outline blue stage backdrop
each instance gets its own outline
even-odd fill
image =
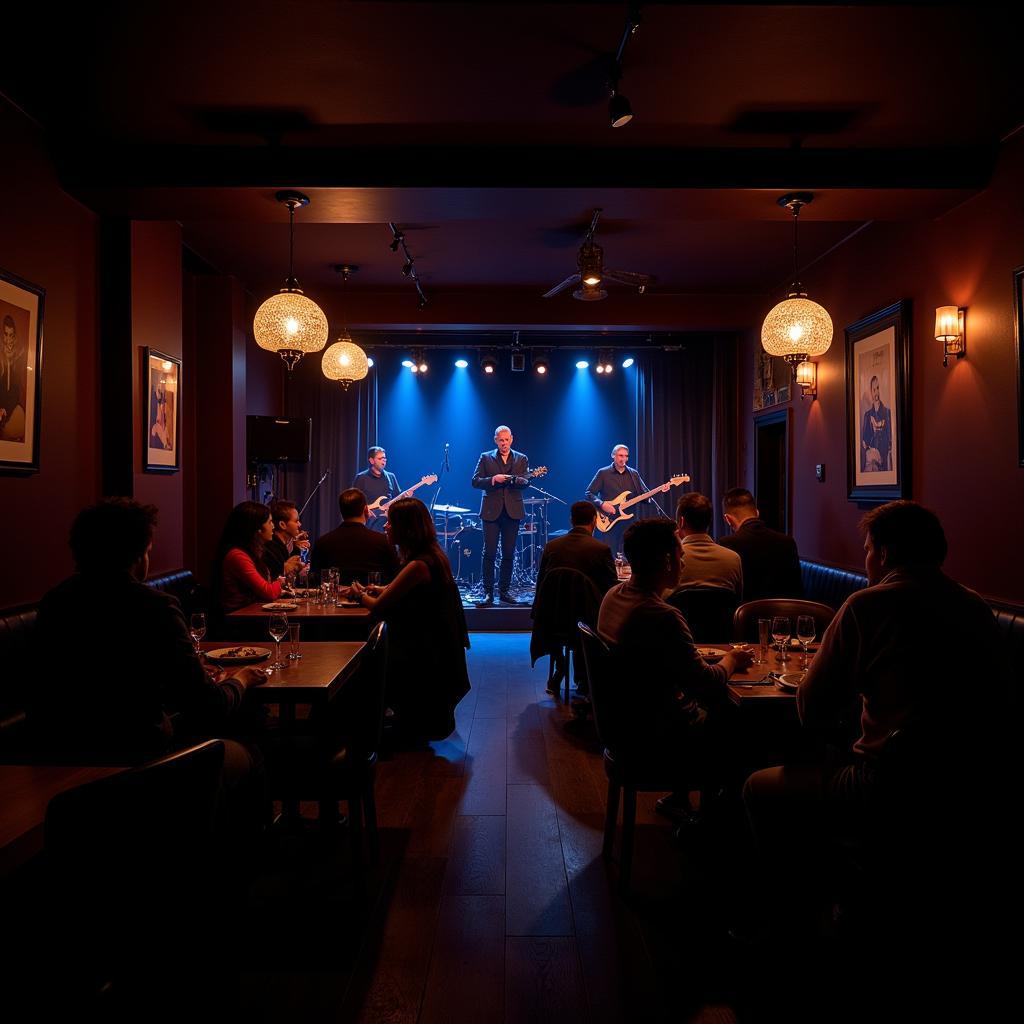
[[[617,361],[610,377],[595,374],[593,353],[572,352],[552,353],[548,375],[538,376],[527,363],[526,372],[511,372],[508,351],[499,354],[497,370],[492,376],[483,374],[475,351],[427,350],[429,372],[415,375],[401,365],[405,351],[388,352],[378,348],[373,353],[376,365],[370,372],[377,375],[377,443],[388,449],[388,468],[396,473],[402,487],[408,487],[427,474],[440,473],[445,442],[450,442],[450,472],[441,476],[438,502],[479,510],[481,493],[470,485],[480,451],[492,449],[494,429],[501,423],[511,427],[514,449],[528,454],[531,468],[546,464],[550,473],[535,483],[569,503],[581,499],[596,468],[609,464],[612,445],[622,442],[636,452],[636,368],[621,369]],[[568,506],[550,505],[550,529],[568,527]],[[437,485],[416,492],[429,505]],[[588,357],[589,369],[576,369],[576,361]],[[453,365],[460,356],[470,364],[462,370]]]

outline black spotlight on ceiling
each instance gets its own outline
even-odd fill
[[[410,360],[411,364],[409,367],[413,373],[419,374],[423,374],[427,372],[429,368],[423,348],[417,348],[412,351]]]
[[[610,126],[614,128],[623,127],[633,119],[633,114],[630,102],[626,96],[613,90],[609,103],[609,116]]]
[[[498,366],[498,362],[496,356],[490,352],[481,353],[479,364],[482,371],[488,375],[492,375],[496,373]]]
[[[546,353],[541,353],[533,355],[532,362],[532,367],[535,373],[542,376],[546,376],[550,370],[550,364]]]
[[[612,360],[611,350],[602,350],[599,354],[596,367],[596,371],[600,374],[608,375],[612,374],[614,368]]]
[[[630,2],[623,34],[611,68],[609,86],[610,91],[609,112],[610,126],[614,128],[623,127],[633,119],[633,113],[629,99],[618,90],[623,73],[623,65],[625,52],[628,42],[636,32],[640,24],[639,3]]]

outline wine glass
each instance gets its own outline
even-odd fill
[[[207,622],[205,613],[198,612],[191,615],[190,620],[190,635],[194,643],[196,656],[200,654],[199,642],[205,637],[207,630]]]
[[[775,616],[772,621],[772,636],[779,652],[779,661],[784,663],[789,660],[785,648],[788,644],[791,636],[791,624],[789,616]]]
[[[276,670],[284,669],[284,665],[281,660],[281,650],[280,646],[281,642],[288,633],[288,619],[286,614],[271,614],[269,621],[269,632],[271,636],[276,642],[276,657],[275,662],[271,667]]]
[[[808,662],[808,647],[814,640],[816,636],[816,625],[813,616],[807,615],[800,615],[797,620],[797,637],[803,650],[803,667],[806,669]]]

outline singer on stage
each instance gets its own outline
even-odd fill
[[[390,500],[401,492],[396,475],[386,470],[387,456],[385,449],[378,446],[372,446],[367,451],[368,468],[356,474],[351,486],[362,491],[367,499],[367,504],[371,504],[380,497]],[[383,532],[387,513],[372,514],[367,524],[368,528],[377,532]]]
[[[522,491],[530,486],[528,459],[526,455],[511,449],[513,437],[509,426],[501,425],[495,429],[494,439],[497,447],[493,450],[481,453],[473,477],[472,486],[485,491],[481,504],[480,513],[484,530],[483,576],[484,594],[481,605],[494,604],[494,564],[500,535],[502,548],[502,557],[499,585],[499,599],[502,604],[517,604],[509,592],[511,582],[516,538],[524,512]]]
[[[616,444],[611,451],[612,463],[596,472],[586,491],[586,499],[607,515],[614,517],[618,515],[616,507],[609,501],[628,491],[631,497],[641,494],[647,489],[637,471],[628,465],[629,449],[625,444]],[[607,533],[595,532],[593,537],[610,545],[613,555],[621,554],[623,536],[630,521],[624,521],[614,526]],[[650,501],[636,506],[636,512],[654,502]]]

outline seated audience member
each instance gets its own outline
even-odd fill
[[[402,567],[394,581],[374,594],[355,581],[351,591],[376,619],[384,619],[388,625],[387,700],[395,715],[395,725],[409,738],[443,739],[455,729],[454,708],[470,689],[465,651],[470,645],[461,597],[451,572],[447,557],[438,545],[434,525],[426,506],[416,498],[397,499],[389,508],[389,532],[401,555]]]
[[[291,572],[296,572],[300,568],[301,562],[300,550],[309,547],[309,541],[301,533],[301,523],[296,505],[292,502],[284,500],[275,500],[271,506],[271,516],[274,527],[274,534],[264,547],[263,559],[272,580]]]
[[[999,853],[985,837],[985,829],[1004,814],[988,805],[1000,784],[1000,771],[992,765],[1000,750],[999,727],[1005,718],[999,638],[992,611],[982,599],[941,572],[948,546],[941,524],[933,512],[911,501],[895,501],[869,511],[861,520],[868,587],[849,597],[828,629],[797,693],[797,710],[805,729],[833,729],[851,717],[856,737],[842,756],[819,763],[770,768],[750,775],[743,796],[756,840],[764,851],[765,863],[802,864],[802,905],[809,922],[815,916],[813,867],[824,862],[827,839],[875,840],[889,882],[896,891],[923,877],[935,852],[944,878],[934,891],[936,911],[949,915],[957,882],[978,886],[962,847],[986,850],[983,873],[992,871]],[[769,907],[779,915],[776,922],[794,918],[794,900],[787,896],[787,907]],[[906,847],[913,834],[927,838],[927,852],[920,840]]]
[[[273,524],[269,508],[263,504],[247,501],[236,506],[229,515],[219,542],[214,562],[213,589],[217,607],[226,614],[256,602],[270,602],[280,599],[284,580],[279,577],[272,579],[263,558],[264,548],[273,536]]]
[[[69,539],[77,571],[44,596],[38,613],[39,664],[52,666],[40,679],[30,717],[34,733],[47,749],[76,749],[125,755],[128,760],[157,756],[183,740],[222,736],[237,719],[246,688],[266,679],[262,669],[245,667],[232,676],[209,675],[196,656],[180,606],[174,597],[145,585],[157,509],[123,498],[112,498],[80,512],[72,525]],[[84,663],[81,671],[53,665],[54,651],[74,652]],[[237,753],[235,743],[227,756],[230,761]],[[177,712],[174,729],[168,712]]]
[[[566,667],[562,662],[562,646],[556,643],[552,645],[545,640],[545,621],[558,618],[558,609],[538,607],[537,596],[541,595],[544,579],[551,570],[558,568],[571,568],[579,571],[593,583],[598,601],[594,609],[594,622],[581,612],[577,617],[596,627],[596,613],[600,601],[617,580],[615,567],[610,547],[593,538],[597,509],[590,501],[578,501],[571,506],[570,517],[572,528],[565,536],[552,539],[544,547],[537,576],[534,606],[531,615],[535,620],[531,649],[533,660],[547,652],[554,656],[553,672],[547,683],[548,692],[557,693],[560,681],[565,675]],[[577,689],[585,693],[585,681],[581,655],[577,650],[574,654]],[[542,599],[558,603],[564,599],[564,594],[552,594]]]
[[[743,572],[741,557],[736,551],[715,542],[708,532],[713,516],[713,505],[707,497],[697,492],[683,494],[678,501],[676,511],[677,531],[682,544],[683,566],[680,576],[679,588],[711,587],[729,590],[739,599],[743,593]]]
[[[627,732],[637,737],[633,755],[651,757],[660,770],[677,778],[674,794],[658,801],[658,810],[670,817],[685,817],[688,789],[719,784],[723,767],[722,720],[728,709],[727,678],[750,664],[752,656],[748,651],[731,651],[716,665],[708,665],[697,652],[683,614],[665,602],[661,594],[677,585],[680,569],[680,545],[674,521],[657,517],[632,524],[624,535],[624,552],[633,570],[630,579],[611,588],[602,602],[598,623],[599,633],[617,648],[616,655],[630,671],[622,679],[613,713],[622,716]]]
[[[770,528],[761,520],[752,494],[744,488],[734,488],[726,493],[723,500],[724,519],[733,531],[733,535],[723,537],[719,543],[739,554],[742,562],[743,584],[743,602],[773,597],[802,598],[803,590],[798,551],[793,538]]]
[[[319,538],[312,550],[311,567],[315,570],[338,568],[340,582],[347,585],[356,580],[366,585],[369,571],[380,571],[384,582],[391,581],[398,569],[398,561],[393,542],[382,533],[375,532],[367,527],[367,502],[364,492],[357,488],[349,488],[339,495],[339,507],[343,521],[340,526]]]

